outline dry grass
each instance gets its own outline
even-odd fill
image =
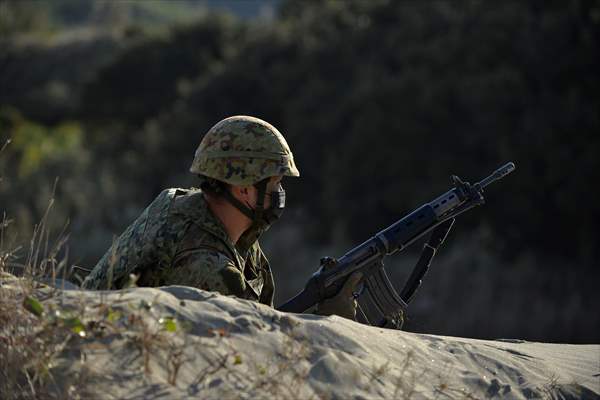
[[[47,223],[54,201],[51,199],[41,222],[35,226],[27,253],[24,257],[20,255],[21,247],[14,245],[15,239],[7,240],[10,222],[4,213],[0,233],[0,394],[2,398],[39,398],[41,393],[50,398],[79,398],[69,388],[78,383],[80,376],[71,376],[59,383],[52,372],[57,367],[56,358],[82,331],[81,322],[75,314],[62,312],[57,306],[45,307],[44,300],[55,296],[56,289],[38,293],[43,286],[37,281],[40,277],[48,276],[54,279],[60,274],[66,275],[68,252],[63,252],[67,237],[64,230],[58,235],[56,240],[51,241]],[[15,272],[19,278],[8,272]]]
[[[212,330],[203,335],[189,332],[190,327],[162,308],[159,301],[133,303],[119,295],[106,296],[72,295],[66,302],[61,291],[38,283],[31,277],[16,277],[5,272],[6,263],[2,261],[0,283],[0,399],[26,399],[43,398],[72,399],[102,397],[96,389],[88,387],[88,382],[109,382],[127,371],[139,371],[131,384],[142,385],[146,382],[158,382],[163,388],[171,387],[178,395],[231,399],[237,398],[316,399],[333,399],[332,393],[308,386],[313,348],[307,340],[296,334],[293,326],[286,330],[278,350],[265,359],[254,358],[235,346],[232,335],[226,328]],[[485,391],[470,392],[463,387],[452,386],[449,371],[444,375],[438,370],[422,369],[410,349],[401,364],[393,367],[386,363],[374,366],[357,380],[363,391],[379,398],[384,387],[392,391],[394,399],[429,398],[484,398],[489,394]],[[93,368],[98,353],[126,358],[121,368],[115,368],[113,377],[99,376],[102,372]],[[539,390],[543,398],[552,398],[558,388],[556,378]],[[9,252],[1,252],[1,260],[11,259]],[[37,259],[42,262],[49,257],[41,256]],[[48,260],[45,265],[59,265]]]
[[[210,330],[204,335],[190,334],[190,326],[163,308],[158,300],[133,302],[123,298],[125,291],[113,296],[99,293],[94,296],[85,296],[85,292],[75,292],[66,301],[62,291],[35,281],[43,274],[55,277],[66,270],[65,259],[57,260],[66,241],[64,233],[52,243],[45,227],[51,206],[36,229],[23,264],[19,263],[18,251],[0,246],[0,399],[35,399],[40,398],[73,399],[103,397],[96,386],[91,388],[88,382],[105,382],[106,387],[124,371],[139,371],[130,384],[143,386],[145,382],[156,382],[180,395],[230,399],[238,398],[315,399],[333,399],[332,392],[309,386],[312,349],[310,342],[295,333],[294,322],[281,323],[281,331],[285,333],[277,351],[267,359],[253,358],[233,345],[232,335],[226,328]],[[385,386],[388,393],[391,387],[394,399],[430,398],[455,398],[472,399],[489,397],[489,391],[481,390],[474,392],[450,384],[452,372],[427,369],[417,366],[413,351],[409,350],[401,364],[392,368],[388,363],[373,366],[367,373],[357,378],[363,392],[379,398]],[[93,367],[99,352],[112,357],[119,354],[125,359],[121,368],[116,368],[109,378]],[[552,378],[546,386],[533,391],[543,398],[553,398],[559,389],[556,378]],[[4,247],[5,228],[10,225],[4,215],[0,241]],[[16,266],[24,272],[20,278],[7,272]],[[192,368],[197,369],[189,379]]]

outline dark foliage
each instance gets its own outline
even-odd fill
[[[431,289],[453,294],[455,289],[472,292],[476,301],[465,296],[437,299],[455,308],[455,317],[465,310],[465,324],[441,322],[445,315],[420,302],[415,305],[418,317],[430,319],[420,329],[442,333],[487,336],[497,332],[536,339],[579,341],[598,339],[592,328],[600,323],[597,317],[583,321],[596,299],[592,282],[598,279],[600,199],[595,186],[600,180],[600,114],[600,5],[593,1],[464,2],[360,1],[284,1],[273,23],[249,22],[211,14],[194,25],[179,27],[161,36],[139,34],[109,48],[93,40],[76,52],[65,46],[39,50],[16,46],[2,53],[5,74],[1,74],[0,105],[15,107],[26,117],[51,125],[65,118],[75,119],[83,126],[81,148],[62,158],[40,163],[23,184],[16,185],[17,173],[3,169],[9,184],[0,187],[3,208],[39,209],[37,187],[59,170],[68,187],[79,189],[75,197],[66,189],[64,207],[77,226],[76,236],[97,238],[77,242],[79,255],[89,264],[108,246],[110,234],[118,233],[163,187],[193,185],[193,179],[186,172],[198,141],[212,124],[232,114],[251,114],[270,121],[284,133],[294,152],[303,178],[286,182],[290,201],[287,223],[302,222],[301,252],[322,243],[343,246],[358,242],[449,187],[451,173],[475,182],[506,161],[515,161],[518,171],[487,191],[489,204],[460,220],[450,246],[457,250],[468,232],[486,232],[486,239],[476,243],[493,256],[476,258],[494,264],[484,274],[471,259],[472,247],[461,253],[465,260],[455,272],[432,277]],[[501,297],[502,293],[520,291],[543,297],[535,301],[548,322],[542,331],[519,328],[532,315],[520,314],[523,303]],[[64,84],[74,96],[62,108],[41,89],[52,82]],[[486,331],[479,323],[487,308],[498,315]],[[17,125],[14,113],[2,120],[10,135]],[[13,162],[25,154],[19,147],[7,159]],[[16,199],[32,207],[14,207]],[[436,293],[426,292],[422,296],[436,299]],[[273,266],[289,272],[290,265]]]

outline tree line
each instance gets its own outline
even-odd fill
[[[195,185],[194,177],[187,172],[196,145],[213,123],[232,114],[251,114],[271,122],[283,132],[293,150],[302,178],[285,182],[289,195],[289,223],[300,224],[304,237],[299,249],[325,242],[355,243],[450,187],[450,173],[475,182],[508,160],[517,163],[517,172],[489,190],[486,210],[465,216],[463,226],[491,231],[487,246],[501,260],[512,264],[530,254],[540,273],[561,267],[543,260],[565,260],[583,277],[598,276],[599,198],[594,186],[599,181],[600,81],[599,73],[600,6],[594,1],[512,2],[403,2],[359,1],[283,1],[274,20],[241,20],[225,13],[207,13],[192,23],[174,25],[161,32],[145,31],[143,25],[64,42],[45,41],[26,43],[6,37],[0,57],[0,124],[3,139],[10,137],[14,140],[1,157],[0,201],[23,236],[43,213],[57,175],[57,220],[71,220],[73,251],[78,260],[92,265],[118,233],[165,187]]]

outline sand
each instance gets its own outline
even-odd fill
[[[52,372],[61,391],[79,393],[85,398],[120,399],[179,399],[183,398],[224,399],[250,398],[317,399],[493,398],[524,399],[529,398],[600,399],[600,345],[578,345],[537,343],[514,340],[481,340],[420,334],[370,327],[336,316],[324,317],[307,314],[285,314],[260,304],[182,286],[159,288],[135,288],[119,291],[96,292],[73,290],[51,292],[47,287],[36,294],[48,310],[51,302],[62,310],[71,310],[81,316],[86,326],[85,337],[73,334],[65,349],[56,359]],[[9,290],[11,285],[4,285],[1,290]]]

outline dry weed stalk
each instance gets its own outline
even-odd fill
[[[54,281],[59,271],[66,273],[67,258],[68,253],[63,251],[67,241],[66,226],[55,241],[51,244],[48,220],[54,201],[53,195],[40,222],[35,227],[24,262],[19,262],[19,251],[21,247],[7,243],[6,236],[11,222],[4,212],[0,229],[0,398],[6,399],[17,398],[77,398],[80,393],[66,390],[72,386],[72,382],[78,383],[81,374],[61,381],[55,379],[53,372],[57,364],[57,357],[73,339],[77,337],[81,331],[79,318],[64,315],[55,307],[45,307],[39,299],[54,301],[57,290],[40,290],[45,287],[36,280],[49,273]],[[11,273],[19,272],[20,279]],[[8,141],[0,151],[6,147]]]
[[[0,283],[0,360],[1,370],[0,397],[4,399],[19,398],[76,398],[78,394],[65,392],[72,386],[79,387],[82,375],[55,377],[55,372],[60,363],[59,355],[81,337],[81,324],[78,318],[60,312],[58,308],[48,306],[52,303],[37,301],[38,297],[45,296],[52,301],[52,291],[37,287],[35,281],[23,282],[28,278],[17,278],[4,274]],[[22,290],[26,286],[29,291]]]

